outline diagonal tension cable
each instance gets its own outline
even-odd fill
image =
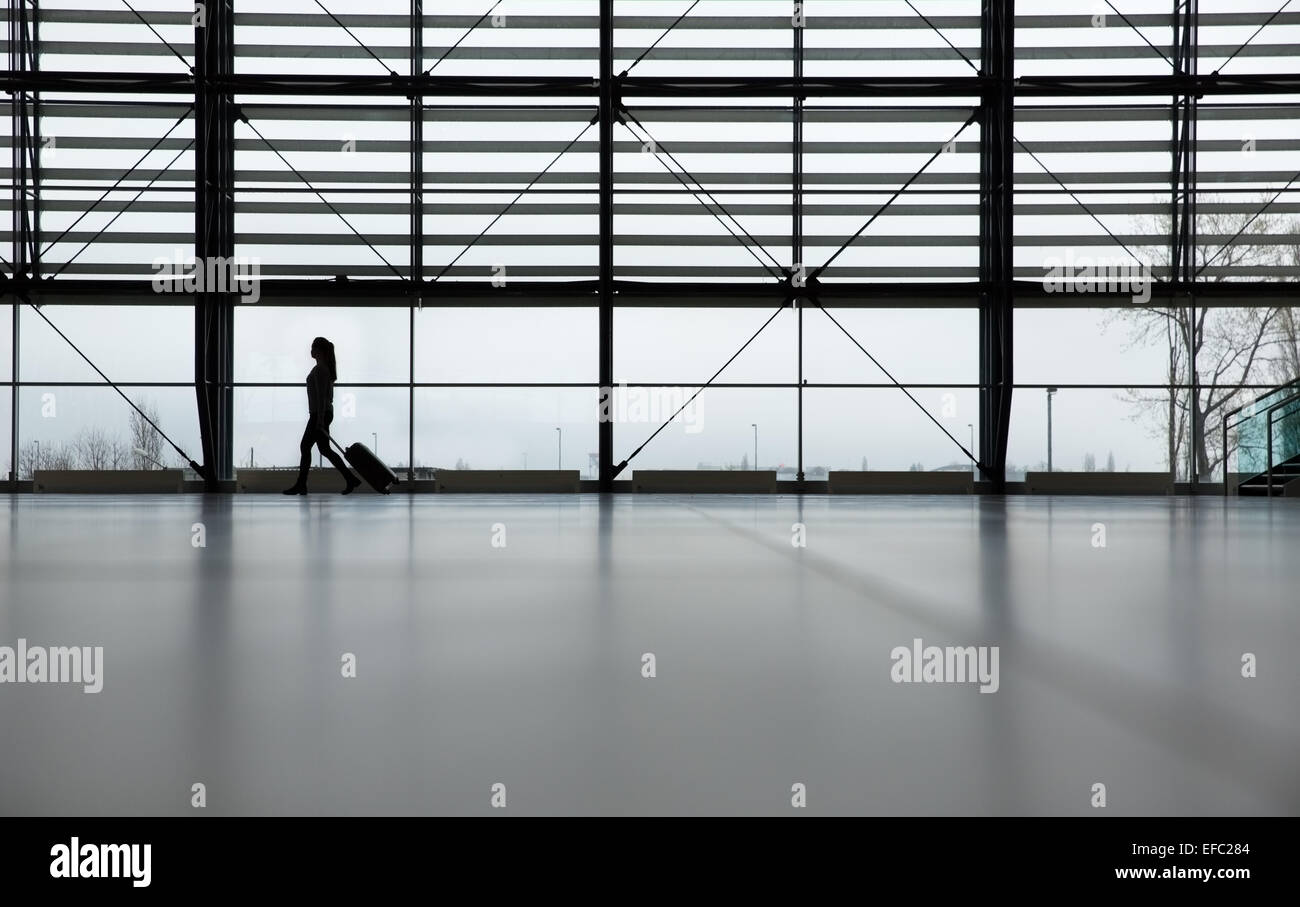
[[[45,315],[40,306],[32,302],[26,293],[15,290],[15,294],[31,307],[55,332],[95,370],[158,434],[180,455],[197,474],[208,478],[208,472],[195,461],[183,450],[145,413],[61,330]]]
[[[257,128],[249,119],[240,107],[238,113],[240,119],[254,132],[267,148],[271,150],[348,228],[355,235],[380,258],[388,268],[394,272],[399,279],[406,280],[405,276],[361,233],[350,222],[306,177],[291,164],[288,160]]]
[[[1013,141],[1023,149],[1045,173],[1049,176],[1071,197],[1073,201],[1089,215],[1115,243],[1122,248],[1149,273],[1153,273],[1150,267],[1110,230],[1101,220],[1053,171],[1048,168],[1038,156],[1021,141],[1013,136]]]
[[[196,139],[190,139],[182,149],[142,187],[135,194],[112,218],[89,239],[70,257],[65,261],[50,275],[50,279],[56,278],[80,256],[90,245],[98,240],[147,190],[184,154],[194,145]]]
[[[496,2],[455,41],[429,68],[425,70],[424,74],[428,75],[453,52],[458,48],[463,41],[488,18],[495,9],[500,5],[503,0],[496,0]]]
[[[1214,70],[1213,75],[1218,75],[1225,66],[1229,63],[1248,45],[1262,32],[1264,28],[1270,24],[1291,4],[1292,0],[1286,0],[1282,7],[1275,12],[1240,46],[1218,67]]]
[[[967,65],[978,73],[979,69],[961,50],[954,45],[934,23],[912,4],[911,0],[905,0],[906,4],[918,16],[937,34],[943,39],[945,43],[965,61]]]
[[[822,273],[898,198],[915,180],[919,178],[938,157],[944,153],[944,148],[956,140],[978,116],[978,110],[973,110],[968,118],[951,138],[946,142],[911,176],[903,184],[884,204],[880,206],[862,226],[848,239],[841,246],[828,260],[807,277],[813,281]]]
[[[953,441],[972,462],[982,469],[984,465],[933,416],[915,397],[908,389],[895,379],[893,375],[868,351],[853,336],[822,304],[819,298],[815,296],[807,297],[838,327],[853,344],[858,347],[885,376],[915,404],[949,439]]]
[[[787,296],[776,310],[732,356],[693,394],[639,446],[613,469],[611,478],[617,477],[629,463],[633,459],[679,414],[683,411],[735,360],[790,303],[791,299]],[[610,401],[611,407],[613,403],[612,397]],[[614,393],[611,387],[610,394]]]
[[[180,60],[186,67],[189,72],[194,73],[194,66],[169,42],[126,0],[122,0],[123,4]]]
[[[701,0],[694,0],[690,6],[666,29],[659,36],[652,44],[648,47],[625,69],[620,73],[619,78],[627,76],[631,69],[641,62],[698,4]]]
[[[390,75],[394,77],[398,77],[398,73],[389,66],[368,46],[363,42],[340,20],[332,13],[318,0],[314,0],[317,6],[337,25],[341,28],[368,54],[387,70]]]
[[[551,167],[573,147],[599,119],[598,113],[584,126],[582,130],[521,190],[516,195],[477,236],[472,239],[433,279],[430,283],[435,283],[449,271],[451,267],[485,236],[490,229],[549,171]]]
[[[1132,21],[1115,7],[1109,0],[1105,0],[1107,6],[1113,11],[1154,51],[1173,69],[1174,63],[1142,33]]]
[[[1300,172],[1297,172],[1278,192],[1247,220],[1239,230],[1197,269],[1193,276],[1193,279],[1200,276],[1203,271],[1226,250],[1236,242],[1254,222],[1286,192],[1300,177]]]
[[[138,168],[151,153],[159,147],[178,126],[188,118],[193,109],[192,103],[177,121],[127,170],[92,204],[84,211],[56,238],[48,244],[42,252],[42,256],[56,245],[87,216],[91,213],[126,179]]]
[[[620,123],[624,114],[631,118],[644,133],[650,144],[657,151],[653,156],[657,157],[660,150],[681,169],[682,174],[677,174],[660,159],[661,165],[678,179],[724,227],[759,263],[777,282],[783,279],[780,273],[782,267],[775,257],[744,228],[740,223],[687,169],[668,149],[660,145],[638,119],[624,107],[619,114]],[[699,187],[699,191],[706,195],[716,208],[728,217],[748,240],[749,244],[740,239],[713,209],[701,200],[695,190],[681,178],[683,174]],[[757,256],[750,244],[762,251],[777,269],[776,273]],[[639,141],[645,142],[624,121],[623,126]]]

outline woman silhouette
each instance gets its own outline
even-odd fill
[[[282,493],[288,495],[306,495],[312,447],[317,446],[321,452],[343,475],[345,482],[344,495],[350,494],[361,482],[347,468],[343,460],[329,445],[328,430],[333,418],[333,386],[337,378],[334,345],[324,337],[315,337],[311,347],[311,356],[317,363],[306,378],[309,407],[309,419],[300,444],[301,457],[298,481]]]

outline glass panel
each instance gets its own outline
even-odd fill
[[[0,381],[12,381],[12,371],[13,307],[9,305],[0,305]]]
[[[797,423],[796,392],[792,389],[767,389],[710,387],[651,441],[618,478],[628,478],[635,469],[745,469],[750,468],[777,469],[781,478],[793,478],[797,455]],[[629,456],[695,392],[699,386],[677,387],[628,388],[620,392],[623,403],[615,410],[614,459],[616,463]]]
[[[1168,445],[1168,394],[1163,391],[1151,392],[1150,399],[1137,404],[1124,391],[1062,388],[1052,396],[1052,467],[1054,471],[1168,472],[1169,468]],[[1025,470],[1046,471],[1048,436],[1047,395],[1043,389],[1017,388],[1013,398],[1006,477],[1010,481],[1023,481]],[[1144,417],[1135,420],[1135,410]]]
[[[194,310],[187,305],[133,306],[99,306],[44,304],[40,311],[115,382],[192,382],[194,371]],[[25,305],[20,312],[20,335],[21,380],[37,382],[83,381],[100,383],[104,379],[38,314]]]
[[[1270,466],[1266,453],[1268,446],[1268,424],[1272,423],[1273,441],[1271,462],[1274,467],[1300,454],[1300,400],[1285,402],[1300,392],[1300,383],[1293,383],[1266,394],[1242,411],[1236,439],[1237,452],[1237,471],[1247,477],[1265,472]],[[1272,412],[1268,411],[1275,406],[1279,407]]]
[[[826,470],[921,471],[969,471],[973,468],[961,447],[977,452],[978,436],[978,390],[971,388],[928,388],[912,390],[919,403],[954,437],[949,438],[898,389],[830,389],[808,389],[804,395],[805,475],[811,479],[825,478]]]
[[[305,389],[297,388],[236,388],[234,395],[234,460],[236,467],[277,468],[296,468],[299,460],[299,445],[308,417]],[[335,387],[334,412],[331,434],[343,448],[357,441],[371,448],[393,470],[405,474],[408,458],[408,389],[360,388],[341,383]],[[313,465],[320,459],[318,452],[313,454]]]
[[[616,382],[698,383],[711,377],[777,310],[775,303],[771,309],[671,309],[631,308],[615,310],[614,361]],[[797,375],[794,313],[787,306],[719,376],[718,382],[795,382]]]
[[[443,469],[579,469],[584,478],[596,478],[595,469],[590,465],[597,447],[597,395],[595,389],[541,388],[416,388],[416,466]]]
[[[594,110],[581,98],[530,98],[523,107],[430,103],[424,114],[424,278],[435,281],[474,281],[507,289],[522,281],[595,279],[598,273],[598,237],[599,127],[592,125]],[[435,287],[428,300],[433,303],[442,287]]]
[[[393,105],[390,99],[334,97],[331,107],[302,107],[292,98],[260,96],[236,97],[250,122],[235,122],[236,214],[236,258],[248,258],[262,278],[302,277],[403,279],[409,276],[409,108]]]
[[[141,94],[95,95],[88,104],[52,99],[41,106],[40,192],[43,277],[153,280],[164,263],[184,262],[193,253],[195,220],[193,211],[194,123],[190,104],[169,97],[153,101]],[[166,55],[143,54],[132,59],[116,58],[105,43],[106,54],[92,56],[90,68],[103,73],[124,62],[133,70],[154,60],[174,73],[181,65],[136,19],[134,45]],[[45,33],[41,33],[42,68],[51,64]],[[124,5],[107,15],[134,18]],[[188,21],[193,9],[175,16]],[[74,25],[82,34],[86,39],[87,25]],[[193,42],[192,27],[183,46]]]
[[[460,308],[427,306],[416,312],[416,380],[420,382],[596,382],[598,378],[598,311],[594,308]]]
[[[23,387],[20,394],[20,436],[19,469],[21,478],[30,479],[32,468],[89,469],[122,469],[181,468],[186,462],[109,387]],[[194,460],[202,460],[193,388],[155,387],[131,387],[123,390]]]
[[[324,336],[334,343],[340,381],[407,383],[409,374],[409,309],[394,307],[284,307],[255,305],[235,307],[235,382],[303,382],[314,363],[310,356],[311,343],[315,336]]]
[[[834,318],[899,382],[942,383],[978,383],[978,312],[973,309],[904,310],[900,309],[827,309]],[[887,378],[819,308],[812,307],[804,309],[804,374],[809,383],[890,383]]]
[[[1015,311],[1014,375],[1018,384],[1121,384],[1169,384],[1170,344],[1181,347],[1179,336],[1164,329],[1168,321],[1157,310],[1141,308],[1089,309],[1054,309],[1026,308]]]
[[[1168,75],[1171,31],[1170,4],[1164,0],[1129,0],[1122,4],[1105,4],[1064,6],[1057,0],[1020,0],[1015,5],[1016,21],[1015,40],[1016,72],[1018,76],[1057,75],[1066,72],[1082,75]]]
[[[11,446],[12,428],[11,421],[12,405],[11,386],[0,385],[0,463],[3,463],[3,473],[0,473],[0,480],[9,480],[13,468],[13,462]]]

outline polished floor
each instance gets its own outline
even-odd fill
[[[192,785],[206,785],[206,814],[494,814],[493,785],[504,785],[506,814],[794,814],[793,785],[805,785],[807,814],[1298,814],[1300,806],[1300,503],[1284,500],[939,497],[517,496],[394,496],[383,498],[0,496],[0,646],[103,646],[103,691],[90,695],[69,684],[0,683],[0,814],[194,814]],[[999,647],[997,692],[983,695],[973,683],[894,683],[892,651],[922,645]],[[1256,677],[1241,676],[1246,653],[1255,656]],[[644,654],[653,653],[655,677],[643,677]],[[345,655],[355,657],[356,677],[343,677]]]

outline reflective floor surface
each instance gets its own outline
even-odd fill
[[[193,814],[198,783],[210,814],[491,814],[596,814],[798,814],[882,814],[1297,814],[1300,804],[1300,502],[1177,498],[578,496],[190,496],[0,496],[0,647],[46,647],[103,647],[100,693],[74,683],[0,682],[0,814]]]

